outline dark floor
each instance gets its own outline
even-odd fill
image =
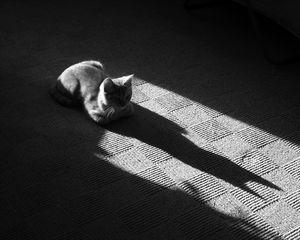
[[[0,239],[238,239],[300,239],[300,174],[300,152],[299,63],[282,66],[274,66],[266,61],[259,50],[246,10],[231,2],[190,12],[184,10],[182,1],[119,1],[75,2],[70,1],[45,3],[36,2],[7,1],[0,3],[0,73],[1,113],[0,146],[2,155],[0,165],[0,212],[1,224]],[[80,111],[59,106],[48,96],[48,90],[62,70],[72,64],[87,59],[100,59],[111,76],[118,76],[135,73],[133,98],[136,110],[135,116],[114,123],[104,128],[96,125]],[[261,19],[275,54],[290,54],[294,51],[288,34],[284,36],[278,33],[275,23]]]

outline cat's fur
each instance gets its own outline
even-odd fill
[[[134,75],[125,76],[118,78],[111,78],[106,75],[104,71],[103,66],[100,62],[91,60],[92,61],[84,61],[73,65],[64,70],[57,80],[50,92],[51,96],[58,102],[64,106],[75,106],[82,105],[90,117],[96,122],[102,125],[126,116],[133,114],[134,109],[130,101],[132,94],[132,89],[131,82]]]

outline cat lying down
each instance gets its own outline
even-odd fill
[[[120,118],[132,115],[134,111],[133,105],[130,101],[132,94],[132,87],[131,83],[134,75],[125,76],[117,78],[111,78],[106,75],[104,71],[103,66],[100,62],[91,60],[92,61],[84,61],[73,65],[64,70],[57,80],[54,86],[50,91],[51,96],[59,103],[64,106],[70,107],[82,105],[90,118],[98,124],[103,125]]]

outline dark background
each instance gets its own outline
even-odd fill
[[[57,105],[48,95],[48,91],[59,74],[68,66],[82,60],[98,59],[103,62],[110,75],[117,76],[134,73],[137,78],[135,87],[146,83],[161,87],[210,109],[241,121],[264,132],[268,136],[262,137],[268,143],[272,137],[285,140],[292,145],[299,145],[299,63],[276,67],[265,60],[260,51],[246,9],[229,1],[222,4],[188,12],[184,9],[182,1],[104,1],[75,3],[71,1],[37,2],[7,1],[0,4],[1,51],[0,56],[1,162],[0,186],[1,239],[222,239],[261,238],[277,236],[277,232],[254,213],[241,210],[237,217],[218,212],[207,203],[204,197],[188,182],[175,183],[172,179],[166,178],[155,159],[147,155],[147,151],[167,152],[166,159],[173,158],[180,159],[183,163],[203,171],[207,184],[214,184],[209,175],[216,177],[259,198],[259,194],[244,187],[246,182],[252,181],[276,190],[281,188],[259,176],[237,165],[218,153],[214,153],[201,149],[181,135],[185,129],[166,118],[139,105],[144,102],[143,96],[135,96],[137,113],[133,118],[120,121],[104,128],[95,125],[79,110],[67,109]],[[112,164],[110,152],[117,153],[137,145],[134,138],[157,150],[144,150],[144,155],[152,161],[153,167],[134,172],[125,171]],[[299,42],[273,22],[260,17],[268,45],[277,57],[296,53]],[[193,180],[196,185],[203,179],[199,176]],[[221,194],[224,190],[220,188],[213,196]]]

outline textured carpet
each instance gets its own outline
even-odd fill
[[[8,1],[0,3],[0,17],[1,35],[0,39],[1,109],[0,213],[1,223],[0,239],[212,239],[300,239],[300,124],[299,91],[300,69],[298,64],[281,67],[275,67],[266,62],[259,51],[244,8],[231,3],[186,13],[181,1],[133,1],[99,1],[95,3],[54,2],[50,3]],[[112,77],[135,73],[133,96],[136,112],[133,117],[121,120],[103,128],[89,120],[82,111],[59,106],[48,96],[48,90],[62,70],[72,64],[85,59],[100,59]]]

